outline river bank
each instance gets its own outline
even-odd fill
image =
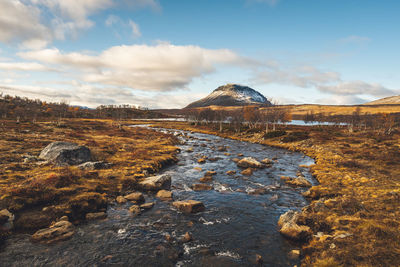
[[[157,172],[162,168],[176,162],[176,156],[178,152],[177,139],[173,136],[141,128],[123,127],[110,120],[99,120],[69,119],[62,122],[17,123],[9,120],[1,120],[0,147],[1,154],[0,161],[0,210],[6,213],[10,212],[13,216],[1,216],[1,224],[12,218],[12,231],[3,226],[0,232],[0,242],[11,232],[33,233],[39,229],[47,227],[54,221],[64,216],[68,216],[70,221],[77,225],[84,220],[88,213],[104,212],[110,202],[114,201],[117,196],[135,189],[137,184],[141,179]],[[89,166],[82,168],[75,166],[55,166],[40,159],[39,154],[47,145],[56,141],[70,142],[87,147],[91,152],[92,161],[99,162],[104,162],[103,167]]]
[[[315,159],[315,164],[309,168],[320,184],[312,188],[303,194],[311,200],[311,204],[302,211],[299,223],[310,227],[313,232],[313,238],[302,246],[302,265],[309,266],[396,266],[400,259],[400,234],[398,229],[400,225],[398,205],[400,197],[399,134],[396,132],[390,136],[372,131],[348,132],[347,128],[329,127],[314,127],[286,126],[283,132],[266,135],[262,132],[251,132],[237,133],[227,128],[220,133],[217,126],[208,125],[198,126],[177,122],[171,123],[163,122],[162,124],[152,123],[155,127],[178,129],[217,135],[221,137],[279,147],[295,151],[300,151]]]

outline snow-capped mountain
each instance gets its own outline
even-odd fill
[[[235,84],[226,84],[228,85],[221,86],[214,90],[211,94],[204,98],[190,104],[185,108],[189,108],[204,107],[213,105],[220,106],[234,106],[257,105],[265,105],[269,106],[273,105],[260,93],[253,89],[249,87]]]
[[[392,97],[388,97],[376,100],[371,102],[365,103],[365,105],[385,105],[391,104],[396,105],[400,105],[400,96],[390,96]]]

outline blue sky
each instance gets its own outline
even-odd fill
[[[383,97],[400,94],[400,30],[400,1],[344,0],[221,0],[217,1],[171,0],[2,0],[0,6],[3,12],[0,18],[0,92],[53,101],[64,101],[71,104],[94,107],[101,104],[131,104],[155,108],[180,108],[201,97],[205,96],[217,87],[226,83],[247,84],[280,104],[316,103],[327,104],[356,104]]]

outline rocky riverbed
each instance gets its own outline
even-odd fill
[[[105,265],[178,266],[226,266],[263,264],[267,266],[286,266],[299,263],[296,244],[283,237],[278,231],[278,219],[285,211],[300,209],[308,203],[300,194],[306,190],[306,186],[296,186],[296,177],[301,177],[302,185],[315,184],[307,168],[301,166],[312,164],[313,160],[303,154],[265,146],[225,139],[210,135],[180,131],[171,131],[181,140],[178,164],[163,170],[162,175],[171,177],[170,193],[168,189],[161,192],[149,190],[149,184],[143,185],[145,206],[141,203],[134,203],[121,197],[108,207],[106,217],[101,214],[89,215],[98,220],[92,220],[73,229],[74,233],[70,239],[52,244],[32,243],[30,235],[18,234],[8,239],[4,248],[0,253],[1,265],[10,266],[33,265],[100,266]],[[62,220],[54,225],[70,229]]]

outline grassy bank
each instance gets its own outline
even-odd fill
[[[67,214],[71,220],[77,223],[83,219],[86,213],[105,209],[109,201],[128,190],[132,190],[140,179],[158,171],[164,166],[176,161],[177,147],[174,146],[177,140],[172,136],[141,128],[123,127],[114,123],[110,120],[96,120],[70,119],[62,122],[18,123],[14,121],[4,120],[0,121],[0,209],[7,209],[15,214],[14,229],[18,231],[32,231],[48,226],[53,220]],[[38,158],[41,150],[53,141],[65,141],[72,142],[89,147],[94,161],[104,161],[112,164],[112,167],[101,170],[82,170],[74,166],[66,167],[56,167],[50,164],[44,164]]]
[[[309,206],[303,209],[300,223],[311,227],[314,234],[313,238],[302,246],[302,265],[307,266],[398,266],[400,259],[400,212],[398,208],[400,201],[400,134],[396,131],[391,137],[378,132],[371,131],[355,132],[349,133],[347,129],[327,126],[321,127],[311,127],[291,126],[285,127],[284,131],[270,133],[266,135],[262,131],[253,130],[242,133],[238,133],[226,128],[220,133],[217,126],[210,125],[196,126],[185,123],[169,123],[155,124],[155,126],[174,128],[206,133],[239,140],[259,143],[303,152],[315,159],[316,164],[309,168],[320,184],[312,188],[304,194],[311,202]]]

